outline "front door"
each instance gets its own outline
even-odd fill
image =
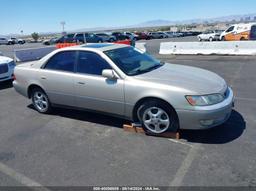
[[[108,62],[96,53],[87,51],[80,51],[78,56],[77,63],[77,71],[74,77],[74,81],[76,98],[75,97],[76,106],[88,109],[109,113],[120,115],[124,115],[124,81],[121,79],[108,79],[102,76],[102,70],[107,69],[112,69]]]
[[[234,29],[236,28],[233,26],[230,27],[230,28],[226,30],[225,39],[227,41],[233,41],[237,39],[234,37],[236,37],[236,33]]]

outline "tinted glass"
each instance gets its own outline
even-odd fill
[[[108,63],[102,58],[97,54],[92,52],[80,51],[79,53],[77,67],[77,72],[80,73],[95,75],[102,75],[102,71],[105,69],[112,69]]]
[[[256,25],[254,25],[253,27],[252,25],[251,32],[251,40],[256,40]]]
[[[76,52],[74,51],[65,51],[67,52],[62,52],[58,53],[51,58],[50,59],[47,64],[46,63],[45,69],[56,70],[63,71],[74,72],[75,61],[76,57]]]
[[[77,34],[76,37],[81,38],[85,37],[82,35],[84,34]]]
[[[67,38],[73,38],[74,34],[69,34],[65,36],[69,37]]]
[[[234,26],[233,26],[229,28],[226,32],[230,32],[234,30]]]

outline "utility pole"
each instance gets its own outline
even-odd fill
[[[67,22],[63,21],[60,23],[62,26],[62,32],[64,35],[65,31],[65,27],[66,23]]]

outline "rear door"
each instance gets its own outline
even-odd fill
[[[74,106],[74,83],[73,78],[75,66],[76,56],[77,52],[75,51],[64,51],[56,54],[48,60],[48,61],[40,71],[39,70],[38,77],[42,87],[46,92],[51,102],[57,104],[63,105]]]
[[[98,111],[120,115],[124,115],[124,83],[123,79],[108,79],[102,76],[102,70],[107,69],[112,69],[108,62],[96,53],[87,51],[79,51],[77,62],[77,71],[74,77],[75,92],[76,96],[75,101],[77,107],[80,107]]]

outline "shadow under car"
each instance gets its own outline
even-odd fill
[[[202,130],[181,130],[181,138],[193,143],[214,144],[224,144],[233,141],[241,136],[246,128],[246,123],[242,115],[238,112],[234,110],[233,109],[230,117],[228,121],[221,125],[210,129]]]

